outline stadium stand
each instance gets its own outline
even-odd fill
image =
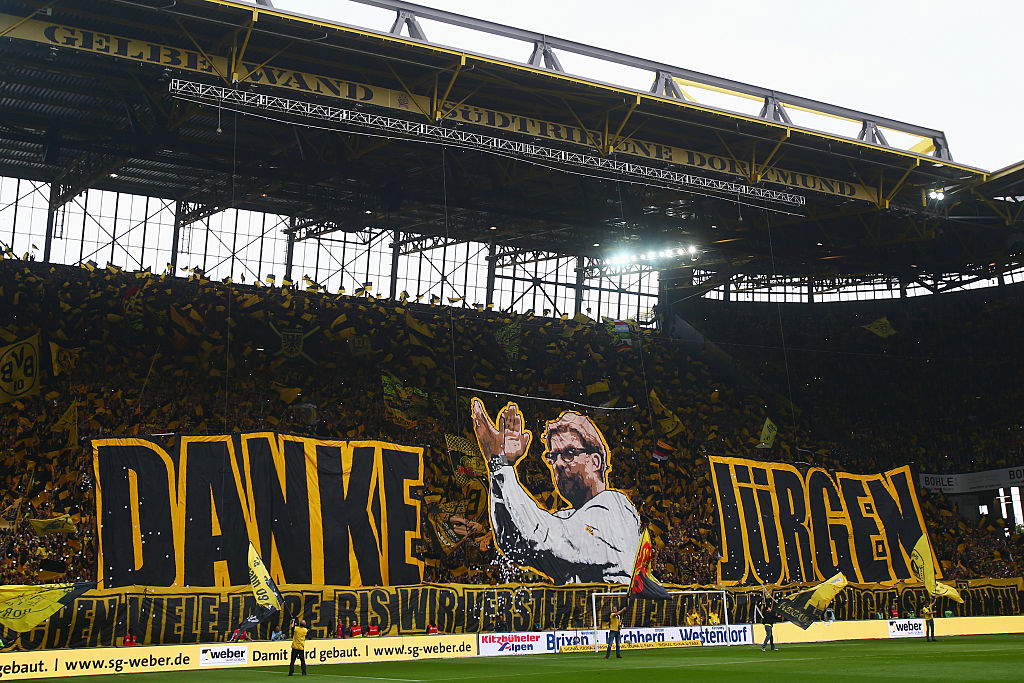
[[[743,371],[785,395],[770,340],[777,332],[768,311],[735,311],[701,321],[710,339],[738,360],[741,375],[723,374],[712,350],[690,351],[672,337],[634,327],[629,346],[601,325],[586,322],[235,284],[7,260],[0,264],[0,315],[4,344],[41,332],[40,358],[48,358],[48,343],[72,352],[66,368],[56,376],[45,359],[42,390],[0,412],[0,462],[6,487],[0,580],[12,584],[95,578],[95,525],[89,438],[97,435],[164,434],[170,445],[176,435],[267,429],[344,438],[383,438],[428,446],[423,519],[426,582],[507,583],[530,578],[528,572],[501,562],[484,525],[473,524],[486,509],[455,505],[475,476],[447,435],[472,439],[466,418],[471,391],[453,392],[456,385],[508,395],[556,398],[627,410],[590,410],[613,448],[613,481],[624,487],[658,537],[657,573],[671,584],[713,584],[718,557],[716,520],[705,454],[722,453],[868,472],[910,459],[933,468],[998,466],[1019,452],[1019,429],[1009,408],[1019,389],[1001,378],[997,358],[1008,358],[1012,341],[993,333],[1020,306],[1010,298],[989,302],[979,293],[948,301],[912,301],[898,309],[829,313],[827,321],[794,313],[785,318],[798,414],[772,413],[783,430],[772,451],[754,449],[771,398],[749,390]],[[935,550],[949,578],[1021,576],[1021,533],[1004,536],[1000,519],[962,517],[941,494],[919,492]],[[535,496],[553,509],[557,503],[547,471],[534,458],[523,481]],[[29,520],[69,513],[76,531],[39,536]],[[885,313],[900,333],[884,341],[859,326]],[[536,434],[551,409],[527,398],[520,403]],[[956,398],[948,412],[929,398],[941,391]],[[671,452],[666,461],[651,458],[660,439]],[[972,408],[969,396],[983,385],[984,404]],[[499,408],[498,398],[486,396],[489,409]],[[65,419],[73,404],[78,419]]]

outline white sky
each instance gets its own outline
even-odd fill
[[[424,0],[419,4],[546,34],[944,131],[955,160],[992,171],[1024,159],[1024,146],[1020,134],[1024,97],[1018,74],[1024,59],[1024,0],[656,0],[508,0]],[[390,28],[395,13],[340,0],[272,0],[279,8],[384,31]],[[531,47],[424,22],[424,28],[430,41],[526,62]],[[582,62],[560,52],[559,57],[567,71],[646,89],[651,82],[625,82],[640,75]],[[697,91],[697,98],[723,107]]]

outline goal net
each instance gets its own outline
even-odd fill
[[[594,633],[595,652],[601,647],[599,634],[608,630],[611,611],[626,606],[622,616],[622,630],[689,627],[697,630],[718,624],[729,627],[728,595],[726,590],[669,590],[670,600],[660,600],[632,597],[628,592],[599,592],[591,594],[591,610]]]

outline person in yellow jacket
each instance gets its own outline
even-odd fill
[[[621,644],[621,616],[627,607],[623,605],[617,610],[612,610],[610,616],[609,631],[607,640],[608,645],[605,658],[609,658],[613,639],[615,640],[616,654],[617,658],[621,658],[620,646]]]
[[[926,641],[936,642],[934,623],[934,602],[922,607],[921,612],[921,616],[924,618],[926,626]]]
[[[295,662],[297,658],[301,662],[301,674],[306,676],[306,665],[304,647],[308,631],[305,620],[299,621],[297,626],[293,619],[292,624],[293,628],[292,633],[291,658],[289,672],[289,676],[294,675]]]

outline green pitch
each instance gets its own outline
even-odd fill
[[[615,683],[651,683],[687,680],[731,681],[788,680],[818,678],[829,680],[903,679],[945,681],[1021,681],[1024,658],[1024,635],[943,637],[935,644],[918,639],[884,640],[781,645],[778,652],[762,652],[758,646],[715,647],[623,651],[623,659],[605,659],[603,654],[566,654],[310,666],[308,678],[372,682],[481,681],[509,681],[517,683],[596,683],[603,680]],[[287,667],[256,668],[178,673],[128,674],[141,683],[185,682],[192,683],[223,683],[271,681],[287,676]],[[90,676],[73,679],[82,683],[115,681],[115,676]]]

